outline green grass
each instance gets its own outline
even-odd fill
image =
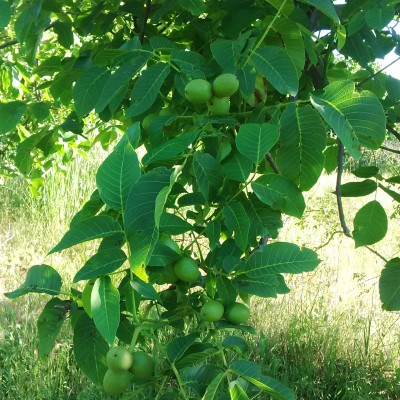
[[[400,399],[400,386],[394,375],[395,369],[400,366],[400,315],[381,311],[378,289],[378,278],[384,262],[366,249],[354,249],[354,242],[340,234],[331,237],[332,232],[340,230],[333,196],[334,178],[325,176],[308,196],[309,205],[303,221],[287,218],[279,239],[317,249],[322,263],[313,273],[286,277],[291,293],[276,299],[252,299],[252,322],[260,333],[248,338],[252,346],[250,358],[262,364],[264,373],[282,381],[295,390],[299,399],[311,400],[324,399],[362,400],[375,399]],[[69,165],[64,175],[47,175],[45,189],[42,199],[32,200],[22,181],[17,180],[0,182],[0,197],[3,201],[0,216],[0,293],[16,288],[24,279],[27,269],[34,264],[47,263],[55,267],[67,282],[93,251],[93,245],[83,245],[49,257],[45,255],[67,229],[70,218],[89,197],[95,185],[95,169],[103,154],[91,163],[81,158]],[[71,334],[68,324],[65,325],[54,352],[46,361],[37,358],[36,320],[47,298],[41,295],[28,295],[13,301],[0,296],[0,399],[102,399],[102,393],[87,381],[75,366],[71,350]],[[389,222],[391,235],[373,247],[385,257],[390,258],[399,254],[400,232],[397,220],[393,219]],[[358,209],[373,197],[358,199],[343,199],[349,226]],[[379,192],[378,198],[391,210],[391,199]]]

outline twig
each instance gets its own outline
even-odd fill
[[[385,147],[386,146],[380,146],[380,148],[386,151],[388,151],[396,154],[400,154],[400,150],[397,150]]]
[[[343,143],[339,140],[338,163],[338,167],[336,185],[336,194],[339,216],[339,217],[342,229],[344,234],[349,237],[352,237],[348,227],[347,227],[344,215],[341,194],[341,181],[343,169],[343,163],[344,147]]]
[[[381,73],[386,69],[391,66],[395,63],[399,61],[400,59],[400,57],[399,57],[393,61],[373,74],[372,74],[357,84],[356,83],[356,87],[358,87],[365,83],[366,82],[373,78],[377,75]]]
[[[339,233],[344,233],[341,231],[337,231],[333,232],[325,243],[313,249],[315,251],[317,251],[327,246],[331,241],[335,235]]]
[[[279,170],[274,160],[269,152],[268,152],[266,156],[266,158],[268,162],[276,174],[280,174]]]
[[[400,141],[400,135],[394,128],[387,124],[386,125],[386,129],[392,134]]]
[[[142,28],[140,35],[140,43],[143,44],[146,29],[147,25],[147,21],[150,13],[151,4],[151,0],[146,0],[144,15],[143,19],[144,17]]]
[[[388,260],[380,254],[380,253],[368,246],[365,246],[368,250],[377,256],[386,263],[388,262]]]

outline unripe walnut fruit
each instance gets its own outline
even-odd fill
[[[229,73],[225,73],[217,77],[214,81],[212,86],[215,96],[220,97],[227,97],[231,96],[238,90],[239,86],[239,81],[235,75]]]
[[[207,103],[211,99],[212,95],[212,87],[211,83],[203,79],[194,79],[187,84],[184,89],[186,99],[194,103]]]
[[[214,96],[211,100],[207,103],[209,111],[211,115],[220,116],[226,115],[229,114],[230,104],[230,102],[229,97],[222,97],[222,98]]]

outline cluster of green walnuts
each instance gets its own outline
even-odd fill
[[[195,104],[202,104],[207,103],[208,108],[210,115],[221,116],[227,115],[229,113],[230,105],[230,98],[239,88],[239,82],[235,74],[225,73],[220,75],[211,83],[204,79],[195,79],[191,81],[186,85],[184,90],[186,99]]]
[[[137,351],[132,353],[124,347],[118,346],[117,347],[113,347],[107,352],[106,360],[108,368],[103,380],[103,388],[106,393],[115,396],[124,392],[130,385],[133,379],[138,382],[145,382],[151,378],[154,374],[155,368],[155,363],[152,357],[142,351]]]
[[[158,284],[175,284],[180,281],[190,285],[198,282],[201,278],[201,274],[196,261],[189,257],[181,255],[181,250],[177,243],[168,237],[163,237],[159,239],[162,244],[181,256],[176,262],[165,266],[163,273],[152,274],[150,280]],[[235,324],[243,324],[247,322],[250,316],[250,310],[246,305],[238,302],[233,303],[226,307],[218,300],[211,299],[204,295],[202,298],[202,305],[199,313],[202,319],[207,322],[216,322],[224,318],[228,321]]]

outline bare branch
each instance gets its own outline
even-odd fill
[[[400,141],[400,134],[391,126],[387,124],[386,125],[386,129],[392,134]]]
[[[147,25],[147,21],[150,13],[151,5],[151,0],[146,0],[145,8],[144,13],[142,29],[140,35],[140,42],[143,44],[146,29]]]
[[[381,73],[386,69],[394,64],[400,60],[400,56],[393,61],[373,74],[364,79],[355,86],[358,87],[362,85],[363,84],[376,76]]]
[[[268,162],[276,174],[280,174],[279,170],[275,162],[270,153],[267,153],[266,158]]]
[[[344,214],[341,195],[341,181],[343,170],[343,164],[344,146],[342,142],[339,142],[338,163],[338,167],[336,185],[336,194],[339,216],[339,217],[342,229],[344,234],[349,237],[352,237],[348,227],[347,227],[345,219]]]
[[[380,148],[386,151],[388,151],[396,154],[400,154],[400,150],[399,150],[388,148],[384,146],[380,146]]]

